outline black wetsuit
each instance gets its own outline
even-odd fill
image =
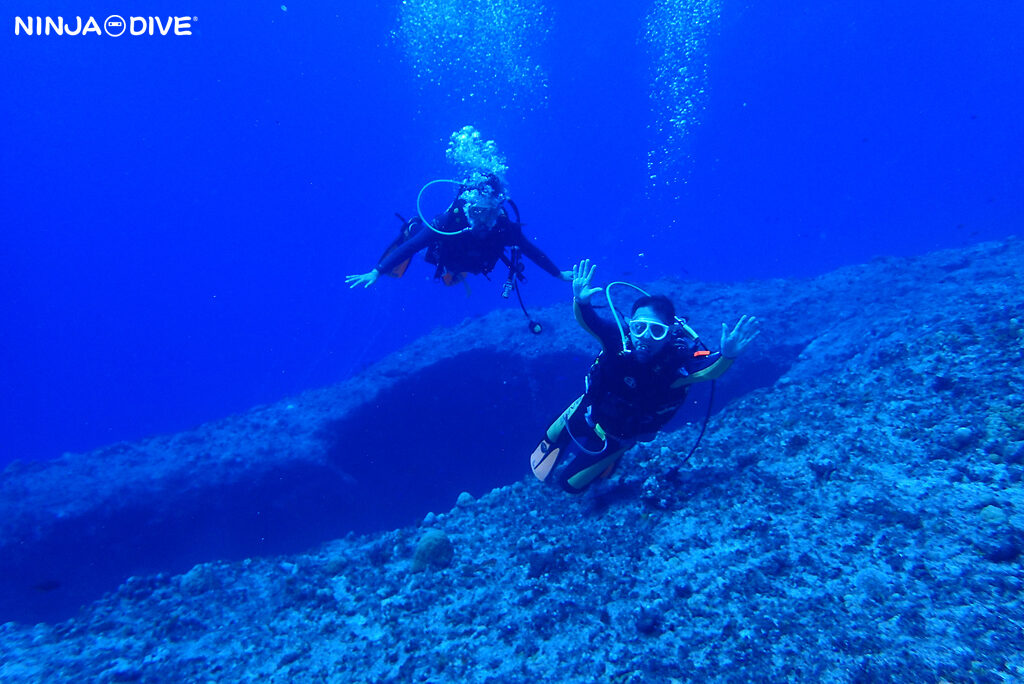
[[[690,384],[719,377],[731,365],[732,360],[699,348],[697,342],[678,328],[658,353],[641,361],[628,340],[625,352],[618,325],[601,318],[590,304],[575,303],[576,320],[600,341],[603,349],[591,368],[586,393],[574,402],[548,429],[544,438],[531,456],[531,467],[539,479],[545,480],[557,463],[560,467],[558,481],[565,490],[574,493],[583,492],[598,476],[610,474],[623,453],[638,441],[649,439],[668,422],[683,404]]]
[[[467,231],[452,235],[442,235],[419,221],[418,226],[410,237],[384,256],[376,268],[381,273],[389,273],[396,267],[423,249],[427,249],[427,261],[437,265],[436,278],[447,274],[456,275],[462,273],[489,274],[502,257],[506,247],[518,247],[523,254],[547,272],[556,277],[561,277],[561,272],[549,257],[523,235],[520,224],[513,222],[503,210],[493,227],[485,231]],[[433,222],[440,231],[451,233],[465,229],[468,225],[464,210],[465,201],[457,200],[449,210]]]
[[[579,323],[600,341],[603,350],[592,366],[583,405],[591,407],[591,421],[598,424],[608,433],[620,439],[630,440],[655,433],[667,423],[683,404],[690,384],[719,377],[732,363],[720,354],[702,352],[696,341],[685,335],[672,336],[657,354],[641,362],[635,351],[623,352],[621,335],[617,325],[600,317],[592,305],[576,303],[575,310]]]

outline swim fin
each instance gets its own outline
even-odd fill
[[[542,440],[530,457],[530,463],[532,471],[540,481],[544,482],[556,464],[560,451],[560,447],[551,448],[552,445],[546,440]]]

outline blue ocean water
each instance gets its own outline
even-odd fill
[[[1024,211],[1019,32],[1024,9],[1007,0],[966,7],[960,3],[714,3],[496,2],[498,8],[524,7],[537,24],[520,36],[512,19],[497,32],[471,20],[459,49],[496,60],[486,72],[431,53],[431,27],[409,22],[401,3],[133,3],[132,15],[192,15],[192,36],[15,36],[15,17],[97,15],[118,9],[63,1],[8,6],[1,50],[4,145],[0,146],[0,289],[5,311],[0,336],[1,461],[45,459],[154,434],[173,432],[314,387],[334,383],[430,330],[503,306],[499,283],[474,279],[472,295],[431,282],[431,268],[418,260],[403,279],[358,292],[346,289],[344,275],[370,270],[425,181],[452,174],[443,152],[451,133],[469,123],[496,142],[509,161],[509,182],[531,236],[563,269],[584,256],[599,261],[602,276],[647,280],[670,274],[704,281],[807,276],[881,255],[910,255],[1019,233]],[[532,267],[524,295],[530,306],[568,296],[566,288]],[[472,43],[483,34],[496,49]],[[652,21],[664,39],[651,41]]]

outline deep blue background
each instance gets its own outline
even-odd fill
[[[345,288],[344,275],[369,270],[398,227],[393,211],[410,212],[416,191],[425,180],[452,175],[443,154],[449,134],[469,122],[498,143],[510,161],[509,181],[531,235],[563,268],[585,255],[599,260],[602,276],[645,279],[671,273],[708,281],[810,275],[884,254],[908,255],[1020,233],[1024,212],[1022,4],[1003,0],[971,6],[950,2],[724,2],[719,32],[709,44],[710,98],[685,152],[687,182],[666,193],[647,193],[645,155],[652,142],[648,87],[651,65],[640,37],[644,10],[616,2],[551,1],[554,26],[547,42],[531,51],[550,76],[547,107],[534,110],[467,104],[416,81],[392,38],[397,3],[309,2],[237,4],[178,1],[115,6],[63,2],[19,3],[5,7],[0,72],[0,295],[4,313],[0,334],[0,461],[45,458],[190,426],[338,380],[431,329],[504,305],[498,284],[475,279],[472,296],[428,282],[432,269],[418,260],[405,278],[354,293]],[[198,16],[191,38],[70,38],[13,36],[14,16],[116,13]],[[525,293],[529,304],[549,304],[568,290],[535,269]]]

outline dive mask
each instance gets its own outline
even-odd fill
[[[641,338],[649,335],[652,340],[659,341],[663,339],[667,336],[670,327],[661,321],[657,321],[638,319],[630,320],[629,327],[630,331],[636,338]]]

